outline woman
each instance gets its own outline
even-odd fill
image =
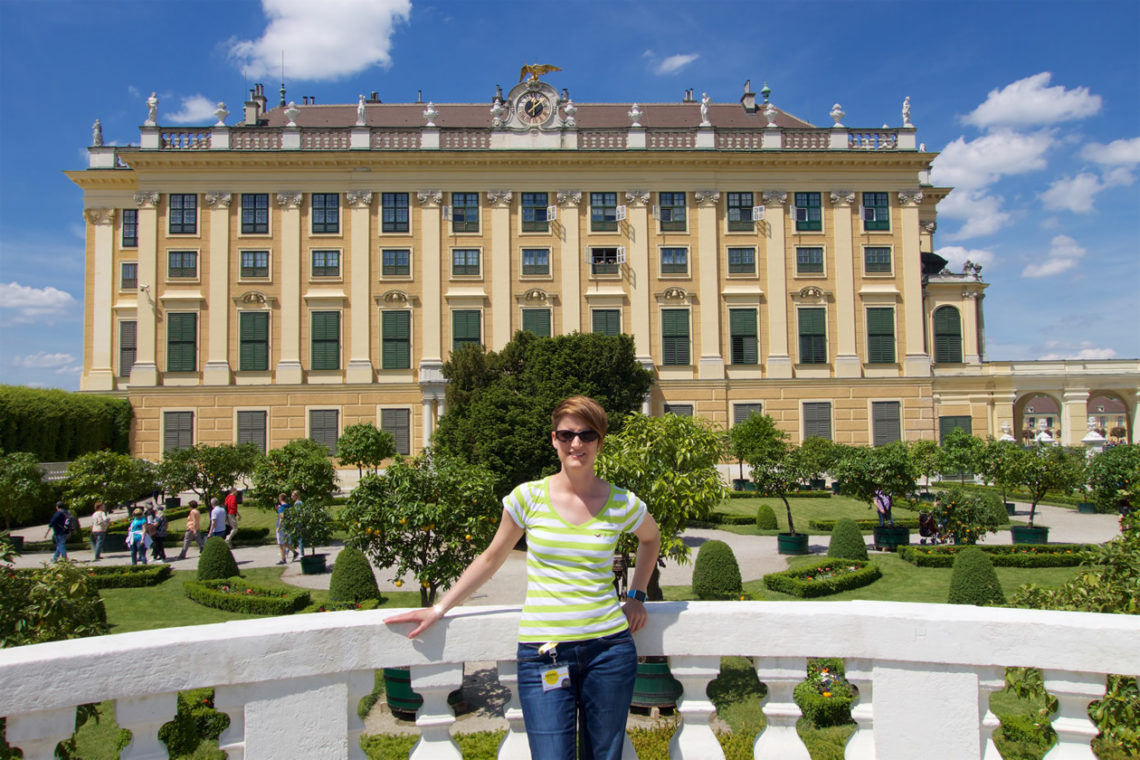
[[[284,527],[284,516],[286,512],[291,506],[285,493],[280,493],[278,497],[276,508],[276,516],[275,535],[280,554],[280,560],[275,564],[280,565],[287,565],[286,556],[287,548],[291,548],[291,541]]]
[[[142,508],[135,508],[132,514],[132,519],[128,528],[128,542],[131,553],[131,564],[147,564],[145,539],[147,522]]]
[[[187,517],[183,543],[181,552],[178,558],[179,560],[186,559],[189,547],[192,542],[197,544],[201,554],[204,544],[204,540],[200,530],[200,522],[201,514],[198,508],[198,500],[192,500],[188,503],[190,508]]]
[[[522,484],[504,498],[501,522],[492,542],[434,607],[411,611],[388,618],[385,622],[416,622],[409,638],[418,636],[473,593],[500,568],[523,533],[527,536],[528,591],[520,622],[518,652],[518,685],[532,758],[574,759],[579,741],[581,757],[596,760],[617,760],[621,757],[626,720],[636,674],[637,656],[631,635],[646,624],[645,593],[661,545],[658,527],[639,498],[598,478],[593,469],[607,430],[606,413],[595,400],[579,395],[564,401],[553,411],[551,441],[561,462],[560,472],[543,480]],[[629,597],[621,607],[613,589],[612,558],[620,534],[628,532],[638,537],[639,543]]]
[[[93,551],[93,561],[100,561],[107,530],[111,522],[111,517],[105,512],[105,505],[101,502],[97,502],[94,507],[94,511],[92,517],[90,537]]]

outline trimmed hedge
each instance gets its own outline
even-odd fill
[[[838,521],[831,535],[827,556],[831,558],[841,559],[868,560],[868,554],[863,535],[854,520],[847,518]]]
[[[172,757],[194,754],[199,744],[203,739],[216,740],[230,724],[229,716],[214,709],[214,688],[203,688],[179,692],[177,698],[177,711],[173,720],[161,726],[158,732],[159,739],[164,742]]]
[[[1079,494],[1075,496],[1058,494],[1050,492],[1038,503],[1047,505],[1056,504],[1074,507],[1080,503],[1089,500],[1089,494]],[[969,490],[990,492],[998,496],[1000,501],[1001,492],[997,487],[968,482],[964,484],[953,481],[941,481],[937,487],[944,488],[958,487]],[[1006,491],[1007,500],[1029,503],[1032,499],[1027,491],[1020,489]]]
[[[812,498],[827,499],[833,496],[832,491],[797,491],[784,494],[787,498]],[[731,499],[756,498],[780,498],[776,495],[758,493],[757,491],[730,491],[727,497]]]
[[[156,563],[147,565],[92,567],[87,568],[89,586],[97,589],[118,588],[133,588],[159,585],[171,577],[173,571],[170,565],[163,563]]]
[[[789,570],[765,575],[763,580],[768,589],[804,598],[824,596],[864,586],[869,584],[881,577],[881,572],[876,564],[855,560],[840,560],[826,559],[812,564],[800,566]],[[834,574],[836,568],[844,569],[838,575]]]
[[[738,598],[742,592],[742,580],[738,563],[730,547],[724,541],[710,540],[700,546],[694,567],[692,578],[692,589],[700,600]]]
[[[973,545],[959,552],[954,561],[948,597],[948,604],[963,604],[981,606],[992,604],[1004,605],[1006,601],[1001,585],[989,556]]]
[[[382,598],[369,560],[363,552],[353,546],[345,546],[338,555],[333,568],[330,580],[329,599],[335,602],[355,603],[370,599],[377,600]]]
[[[188,580],[184,582],[184,592],[189,599],[203,605],[227,611],[263,615],[285,615],[298,611],[311,604],[311,597],[308,591],[298,589],[282,591],[245,583],[239,576],[224,579],[201,581]]]
[[[5,385],[0,387],[0,449],[7,451],[24,451],[34,453],[40,462],[57,462],[70,461],[85,453],[110,449],[118,453],[129,453],[129,434],[133,412],[128,399],[56,390],[45,390]]]
[[[823,519],[821,520],[809,520],[809,526],[811,529],[823,532],[829,532],[833,531],[838,520]],[[918,529],[918,518],[894,519],[894,526],[914,530]],[[860,531],[870,531],[879,525],[877,518],[869,519],[854,520]]]
[[[809,659],[807,679],[796,686],[793,693],[794,702],[801,708],[803,716],[817,727],[829,727],[852,723],[850,711],[854,696],[854,690],[845,677],[843,660],[833,658]]]
[[[207,581],[233,578],[240,575],[236,562],[229,547],[221,536],[212,536],[207,539],[198,559],[197,570],[197,581]]]
[[[956,555],[966,548],[977,548],[989,556],[995,567],[1019,567],[1023,568],[1076,566],[1092,556],[1094,545],[1080,544],[1062,544],[1026,545],[988,545],[971,547],[952,545],[931,546],[925,545],[899,547],[898,555],[901,559],[919,567],[930,567],[945,568],[952,567]]]
[[[766,504],[762,504],[758,507],[755,519],[756,527],[761,530],[776,530],[778,526],[776,515],[772,507]]]

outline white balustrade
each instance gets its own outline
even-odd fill
[[[497,662],[498,681],[510,692],[510,699],[506,707],[504,716],[508,724],[507,733],[499,747],[499,756],[505,758],[517,758],[517,760],[532,760],[525,731],[525,727],[518,689],[517,662],[512,660]]]
[[[812,656],[845,658],[848,678],[860,691],[852,712],[857,728],[847,748],[847,758],[911,759],[919,749],[924,760],[996,760],[991,736],[998,721],[988,709],[989,694],[1001,687],[1004,666],[1041,667],[1047,688],[1061,703],[1053,724],[1059,738],[1048,759],[1092,758],[1089,742],[1097,732],[1087,715],[1088,703],[1104,695],[1106,672],[1140,673],[1140,619],[1135,616],[922,604],[853,601],[654,603],[647,627],[635,636],[641,655],[667,655],[685,691],[678,710],[682,722],[670,746],[675,760],[701,760],[722,756],[709,724],[713,709],[704,693],[723,656],[750,656],[769,693],[762,707],[769,723],[756,740],[755,758],[807,758],[794,726],[800,712],[791,695]],[[360,698],[371,689],[374,668],[411,667],[412,685],[425,699],[416,721],[421,735],[414,758],[459,758],[446,696],[461,683],[464,662],[498,661],[500,680],[513,696],[506,716],[510,728],[498,754],[503,760],[527,757],[513,661],[518,607],[461,607],[417,640],[406,639],[406,625],[389,627],[381,622],[393,610],[351,611],[280,617],[80,639],[0,650],[0,714],[7,717],[7,740],[30,760],[52,759],[56,744],[72,735],[77,705],[112,699],[119,724],[134,734],[124,760],[166,756],[156,733],[175,714],[178,691],[213,686],[216,708],[231,718],[218,743],[231,760],[265,760],[285,757],[362,758],[358,740],[363,729],[355,710]],[[169,653],[189,649],[211,653],[185,665]]]

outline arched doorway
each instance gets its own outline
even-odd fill
[[[1096,425],[1095,429],[1110,443],[1129,443],[1133,441],[1132,420],[1131,410],[1128,405],[1119,394],[1111,391],[1092,391],[1087,404],[1087,416],[1095,419]]]
[[[1015,436],[1020,443],[1030,443],[1041,429],[1042,422],[1044,422],[1046,431],[1057,440],[1060,433],[1062,420],[1061,415],[1061,405],[1058,398],[1042,392],[1031,392],[1020,397],[1014,404]]]

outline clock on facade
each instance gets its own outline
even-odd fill
[[[529,92],[522,95],[518,100],[516,106],[516,113],[519,120],[523,123],[529,125],[537,125],[547,120],[551,114],[550,102],[547,96],[539,92]]]

